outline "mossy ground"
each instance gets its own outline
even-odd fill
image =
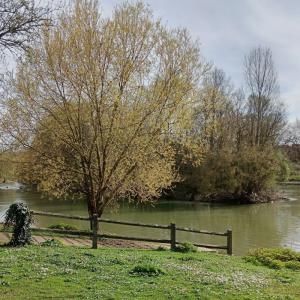
[[[300,272],[285,268],[278,270],[253,264],[240,257],[233,257],[211,253],[178,253],[167,251],[114,249],[100,249],[96,250],[80,248],[55,246],[51,247],[34,245],[21,248],[12,248],[0,247],[0,299],[142,299],[274,299],[300,299]],[[135,267],[141,265],[153,266],[165,272],[158,272],[157,276],[149,276],[132,272]]]

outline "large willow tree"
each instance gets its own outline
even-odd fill
[[[148,200],[159,195],[162,189],[169,187],[176,176],[174,157],[174,151],[170,144],[171,139],[182,139],[186,131],[184,119],[189,110],[202,69],[197,44],[192,41],[186,30],[177,29],[169,30],[154,19],[150,10],[141,3],[131,4],[126,3],[115,8],[111,18],[105,18],[101,15],[97,1],[79,0],[58,17],[56,26],[45,29],[40,42],[33,46],[30,52],[18,65],[16,76],[11,85],[11,95],[6,104],[6,118],[3,119],[5,128],[14,141],[27,150],[24,155],[24,163],[27,164],[26,175],[31,176],[31,181],[36,180],[44,190],[61,195],[80,195],[87,200],[89,214],[101,215],[106,205],[115,203],[118,199],[126,197],[143,200]]]

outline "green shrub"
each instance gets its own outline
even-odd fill
[[[130,274],[134,275],[143,276],[158,276],[166,273],[164,270],[156,266],[148,264],[142,264],[134,267],[130,272]]]
[[[63,246],[62,242],[58,241],[60,240],[52,239],[48,239],[50,240],[47,240],[41,243],[40,245],[44,247],[61,247]]]
[[[296,270],[300,269],[300,254],[290,249],[282,248],[275,248],[271,249],[265,248],[261,248],[250,252],[245,258],[246,261],[251,262],[255,264],[260,264],[275,269],[279,269],[283,267],[290,268],[288,269]]]
[[[207,154],[201,165],[197,166],[190,165],[183,168],[180,171],[185,180],[178,184],[179,189],[182,185],[186,188],[190,188],[191,192],[198,193],[205,199],[226,202],[251,202],[253,195],[263,193],[273,187],[276,182],[277,174],[281,172],[281,178],[287,177],[287,165],[282,165],[280,170],[280,163],[278,155],[273,149],[269,148],[262,149],[255,147],[242,147],[239,152],[235,152],[230,149],[225,148],[218,151],[214,151]]]
[[[197,247],[190,243],[186,242],[179,244],[175,249],[174,251],[184,253],[188,253],[197,252]]]
[[[48,227],[48,228],[52,229],[67,230],[78,230],[78,227],[76,225],[72,225],[64,223],[60,223],[58,224],[53,224]]]
[[[298,261],[289,261],[285,263],[285,267],[293,270],[300,270],[300,262]]]

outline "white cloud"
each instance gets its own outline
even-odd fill
[[[163,22],[171,26],[179,26],[189,28],[194,38],[199,39],[202,47],[202,52],[207,59],[213,61],[229,75],[237,86],[241,85],[243,81],[243,57],[253,47],[258,45],[267,46],[272,49],[279,77],[283,99],[289,107],[290,119],[300,118],[300,30],[300,2],[296,0],[279,1],[275,0],[183,0],[145,0],[153,10],[155,16],[161,17]],[[124,2],[123,0],[102,0],[101,4],[105,15],[109,15],[115,5]],[[61,2],[58,0],[52,0],[54,4]]]
[[[178,26],[187,27],[195,38],[200,39],[203,54],[210,60],[214,61],[217,66],[223,68],[237,85],[241,85],[243,81],[243,57],[253,47],[260,45],[270,47],[273,52],[275,62],[278,72],[282,94],[282,98],[288,106],[289,117],[293,119],[300,116],[300,85],[298,80],[300,72],[300,28],[299,24],[300,14],[300,2],[291,0],[287,1],[260,0],[165,0],[149,0],[148,2],[155,15],[161,17],[164,22],[171,26]],[[123,2],[116,0],[103,0],[102,5],[112,8],[115,3]]]

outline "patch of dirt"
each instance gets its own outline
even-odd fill
[[[169,250],[169,246],[165,244],[154,243],[133,241],[116,239],[110,239],[102,238],[104,239],[99,239],[98,244],[98,248],[122,248],[145,249],[157,249],[158,247],[162,247]],[[59,237],[39,235],[32,235],[32,242],[35,244],[39,244],[49,239],[56,239],[63,243],[64,245],[68,246],[91,247],[93,242],[89,239],[75,237],[77,238],[69,237],[71,236],[65,237],[59,236]],[[4,244],[10,241],[10,234],[0,232],[0,244]]]
[[[169,248],[168,245],[164,244],[145,242],[132,241],[116,239],[101,239],[102,240],[99,240],[98,245],[99,247],[126,248],[145,249],[156,249],[161,246],[167,249]]]

